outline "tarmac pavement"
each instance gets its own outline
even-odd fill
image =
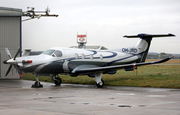
[[[41,88],[30,88],[34,81],[20,80],[0,80],[0,114],[5,115],[38,115],[99,115],[180,115],[180,89],[155,88],[127,87],[104,86],[104,88],[98,88],[94,85],[87,85],[67,84],[63,84],[57,88],[53,83],[40,82],[45,87]]]

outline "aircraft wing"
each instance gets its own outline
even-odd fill
[[[118,70],[119,69],[132,67],[136,66],[134,67],[140,66],[153,64],[162,63],[167,61],[171,59],[170,56],[169,58],[163,59],[159,61],[148,62],[140,63],[125,64],[123,65],[109,66],[103,67],[99,67],[85,68],[78,68],[80,69],[75,68],[72,72],[74,74],[78,74],[93,73],[99,71],[103,71],[101,72],[105,71]]]

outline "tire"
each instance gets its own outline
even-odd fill
[[[56,86],[60,86],[62,81],[61,82],[61,78],[59,77],[57,77],[54,81],[54,82]]]
[[[43,85],[39,83],[41,82],[37,81],[30,87],[33,88],[43,88]]]
[[[104,82],[101,78],[101,82],[97,84],[96,82],[96,86],[99,88],[102,88],[104,86]]]

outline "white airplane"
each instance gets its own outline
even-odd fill
[[[39,76],[43,76],[48,75],[46,76],[51,76],[52,80],[54,80],[55,85],[60,85],[61,83],[61,78],[57,77],[58,74],[62,74],[69,75],[73,77],[75,77],[79,75],[87,75],[91,77],[95,78],[95,80],[97,87],[103,87],[104,83],[102,79],[101,78],[103,74],[114,74],[116,73],[118,69],[124,69],[127,71],[132,71],[138,66],[153,64],[160,63],[168,61],[170,57],[159,61],[149,62],[145,62],[146,57],[153,37],[171,37],[176,35],[170,34],[155,35],[143,34],[139,34],[137,35],[129,36],[125,36],[123,37],[132,38],[140,38],[140,39],[136,46],[132,47],[115,49],[116,50],[98,50],[82,49],[66,48],[54,47],[56,48],[51,48],[43,52],[42,54],[34,56],[17,57],[21,50],[21,48],[19,49],[14,58],[13,59],[8,49],[6,47],[5,49],[10,59],[8,60],[3,61],[4,64],[10,64],[10,65],[6,74],[6,76],[7,76],[13,66],[15,67],[21,78],[22,76],[22,71],[25,72],[36,74],[36,82],[31,86],[34,87],[43,87],[38,80]]]

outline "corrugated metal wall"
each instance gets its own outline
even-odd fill
[[[14,57],[18,49],[21,45],[21,39],[20,41],[21,35],[21,18],[20,16],[18,17],[0,17],[0,57],[1,55],[0,60],[0,78],[19,78],[19,76],[16,71],[15,68],[10,72],[8,76],[5,77],[5,75],[9,67],[8,63],[7,65],[3,64],[3,61],[9,59],[5,51],[5,47],[7,47],[9,49],[12,56],[13,57]]]

